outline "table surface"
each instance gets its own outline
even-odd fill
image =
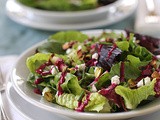
[[[28,48],[35,44],[36,43],[41,41],[45,39],[50,35],[59,31],[46,31],[34,29],[21,25],[9,19],[6,14],[5,10],[5,6],[6,0],[0,0],[0,55],[18,54],[18,55],[20,54]],[[133,30],[134,25],[134,21],[135,17],[134,12],[133,14],[121,21],[113,25],[108,26],[104,26],[103,29],[128,29]]]

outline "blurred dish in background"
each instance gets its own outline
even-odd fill
[[[26,6],[30,7],[43,10],[56,11],[80,11],[93,9],[103,6],[111,4],[120,0],[43,0],[39,1],[35,0],[16,0]]]
[[[138,1],[139,0],[134,0],[130,1],[126,0],[118,0],[118,1],[104,7],[101,7],[96,9],[83,11],[69,12],[56,12],[41,10],[36,9],[19,4],[16,0],[8,0],[6,4],[6,10],[7,14],[12,20],[21,24],[27,26],[38,29],[47,30],[57,30],[82,29],[96,28],[105,26],[113,24],[127,17],[133,13],[137,7]]]
[[[65,7],[66,4],[60,4],[64,0],[60,1],[56,1],[61,5],[57,6],[59,7],[59,9],[63,7],[63,10],[67,9],[66,10],[66,11],[58,11],[44,10],[31,7],[25,5],[17,1],[19,0],[8,0],[10,1],[6,4],[9,4],[10,8],[12,5],[12,7],[20,9],[19,11],[24,13],[24,17],[25,16],[30,20],[35,21],[39,21],[47,23],[50,22],[48,23],[64,24],[81,23],[85,22],[98,21],[106,18],[107,15],[110,8],[114,6],[114,7],[118,6],[121,2],[123,0],[116,0],[116,2],[110,4],[103,7],[99,7],[94,9],[89,10],[73,11],[68,11],[68,10],[72,9],[68,6],[69,7]],[[46,3],[45,7],[49,6],[46,0],[43,4],[43,6],[45,2]],[[28,4],[31,6],[31,5],[34,6],[34,4]],[[52,4],[51,7],[54,7]],[[24,0],[21,1],[26,1],[27,0]],[[32,3],[34,3],[33,0],[32,1]],[[53,1],[55,0],[51,0],[49,1]],[[28,2],[26,3],[31,3],[29,2]],[[66,0],[64,1],[68,1]],[[15,6],[16,4],[16,7]]]

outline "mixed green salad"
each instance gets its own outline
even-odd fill
[[[116,1],[118,0],[16,0],[19,2],[30,7],[46,10],[59,11],[76,11],[85,10],[94,9],[98,7],[107,5]]]
[[[91,37],[78,31],[67,31],[63,32],[59,32],[49,37],[47,42],[44,43],[36,49],[35,54],[29,57],[26,62],[28,68],[30,72],[28,79],[28,83],[34,87],[34,92],[43,96],[47,101],[81,112],[101,112],[105,113],[112,112],[118,112],[131,110],[148,103],[156,99],[160,96],[160,62],[154,54],[153,54],[156,50],[157,45],[157,41],[150,37],[132,33],[127,31],[127,36],[121,34],[117,34],[113,32],[102,32],[99,36],[95,37]]]

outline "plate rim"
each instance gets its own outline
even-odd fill
[[[21,110],[26,108],[27,107],[23,105],[22,107],[22,103],[20,106],[18,103],[19,102],[23,103],[24,101],[28,103],[26,104],[31,106],[29,107],[33,107],[34,111],[36,109],[34,105],[30,104],[28,101],[26,101],[18,94],[12,85],[11,81],[10,80],[10,79],[7,80],[9,81],[6,86],[6,90],[5,95],[6,93],[6,98],[11,107],[15,110],[16,110],[16,114],[17,112],[23,119],[24,120],[33,120],[33,117],[35,114],[31,114],[31,112],[28,116],[28,110],[24,111],[25,110]],[[49,114],[52,114],[55,118],[55,116],[58,117],[57,119],[56,117],[56,120],[60,120],[64,118],[68,120],[72,120],[74,119],[64,116],[62,116],[54,114],[50,112]],[[16,97],[19,97],[17,98],[21,97],[20,99],[22,100],[18,100],[19,101],[18,102],[14,102],[17,101],[17,100],[13,100],[12,93],[14,90],[14,97],[16,93]],[[45,112],[45,113],[49,111],[47,111],[42,109],[40,109],[41,112]],[[40,113],[36,112],[36,115],[37,115]],[[42,119],[44,120],[44,118]]]
[[[11,82],[8,80],[9,81],[6,86],[6,97],[8,101],[13,108],[15,110],[19,113],[21,117],[22,117],[26,120],[33,120],[31,118],[24,113],[17,108],[19,107],[16,107],[16,106],[11,99],[10,92],[11,87],[13,87]],[[8,77],[8,79],[9,79],[9,78]]]

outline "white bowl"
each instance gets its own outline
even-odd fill
[[[89,10],[76,11],[68,12],[54,11],[42,10],[26,6],[20,3],[16,0],[11,0],[11,1],[16,3],[23,11],[25,11],[27,16],[34,20],[40,21],[44,21],[58,23],[78,23],[89,22],[101,20],[106,18],[107,14],[109,11],[111,7],[115,7],[119,5],[120,5],[123,0],[118,0],[108,5],[101,7]]]
[[[73,110],[68,109],[64,107],[62,107],[56,104],[48,102],[41,97],[41,95],[38,95],[33,92],[33,88],[27,84],[27,77],[29,73],[29,72],[26,66],[26,59],[30,56],[34,54],[37,47],[41,44],[45,42],[44,40],[43,42],[39,43],[25,51],[18,59],[12,72],[11,79],[13,86],[19,95],[24,98],[24,99],[37,107],[37,109],[40,108],[53,113],[53,114],[57,114],[67,116],[75,119],[96,120],[102,119],[106,120],[110,119],[111,120],[132,118],[133,117],[140,116],[151,113],[160,109],[160,98],[142,107],[140,107],[134,110],[126,112],[112,113],[100,113],[82,112],[77,112]],[[83,32],[90,36],[97,36],[101,34],[104,30],[92,30],[88,31],[85,31]],[[113,31],[117,33],[117,34],[124,33],[124,31],[116,30]],[[111,30],[106,30],[107,32],[111,32]]]

